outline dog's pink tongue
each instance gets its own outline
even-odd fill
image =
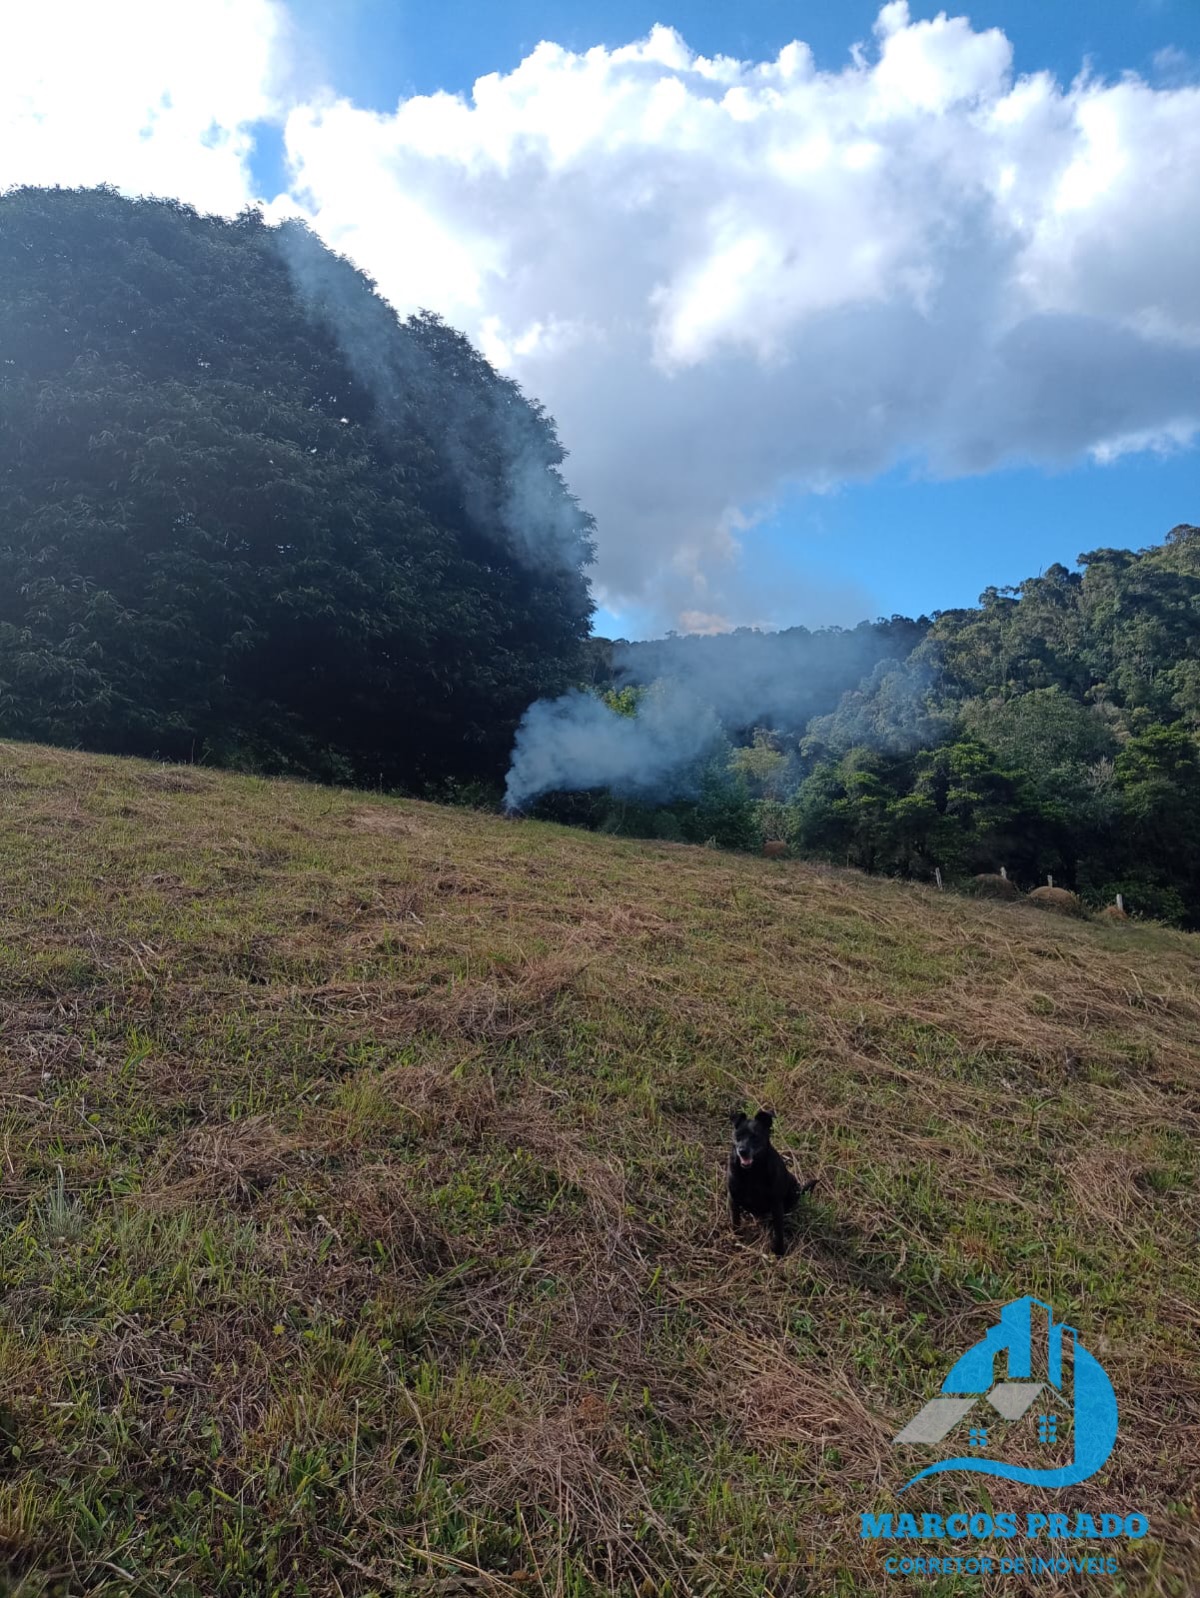
[[[752,1158],[743,1156],[739,1156],[740,1164],[744,1167],[750,1166],[753,1162]]]

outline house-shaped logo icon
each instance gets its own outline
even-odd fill
[[[980,1452],[936,1461],[917,1472],[904,1487],[932,1475],[950,1471],[968,1471],[1050,1488],[1070,1486],[1090,1478],[1108,1459],[1117,1435],[1118,1417],[1114,1391],[1104,1368],[1082,1344],[1074,1327],[1055,1321],[1052,1307],[1029,1295],[1003,1305],[999,1322],[955,1362],[943,1383],[941,1396],[933,1398],[894,1438],[894,1444],[936,1446],[951,1436],[971,1413],[968,1445]],[[995,1416],[1004,1422],[1020,1421],[1037,1403],[1037,1444],[1052,1450],[1066,1432],[1074,1442],[1072,1459],[1041,1469],[985,1455]],[[1004,1372],[996,1370],[999,1355],[1004,1355]]]

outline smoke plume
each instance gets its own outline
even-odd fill
[[[940,743],[952,724],[952,713],[938,707],[936,699],[942,668],[939,652],[928,642],[905,661],[883,660],[858,687],[845,693],[833,713],[812,719],[801,747],[807,759],[838,759],[854,748],[866,748],[887,756],[901,756]]]
[[[778,635],[747,630],[719,637],[683,637],[614,646],[612,665],[617,685],[647,687],[635,718],[621,715],[590,694],[578,692],[531,706],[518,729],[505,802],[518,810],[542,793],[603,787],[622,795],[668,800],[685,796],[695,785],[698,762],[722,742],[761,726],[798,737],[810,726],[822,729],[821,750],[839,748],[846,738],[882,749],[913,746],[931,729],[926,701],[932,682],[932,667],[907,661],[929,623],[895,618],[853,629],[811,633],[800,627]]]
[[[465,514],[478,532],[505,544],[511,554],[529,568],[575,572],[593,560],[592,518],[582,511],[557,469],[566,457],[541,406],[526,399],[516,381],[499,375],[463,335],[434,318],[422,316],[399,326],[397,315],[365,274],[326,247],[303,222],[291,219],[276,228],[275,237],[297,291],[311,315],[332,331],[356,381],[371,395],[383,426],[403,433],[416,421],[431,434],[440,458],[453,476]]]
[[[800,626],[776,633],[747,629],[714,636],[695,635],[613,645],[613,669],[619,684],[643,685],[663,678],[684,683],[696,699],[711,707],[725,728],[737,731],[761,725],[787,731],[801,731],[812,717],[832,713],[844,693],[860,684],[883,659],[904,660],[920,642],[930,624],[896,616],[889,621],[862,624],[852,629],[831,628],[814,632]]]
[[[695,786],[697,764],[723,743],[723,732],[714,714],[681,685],[663,683],[644,697],[635,716],[622,715],[591,694],[579,691],[533,704],[520,723],[506,786],[505,807],[517,812],[547,792],[604,788],[621,797],[662,800],[682,796]]]

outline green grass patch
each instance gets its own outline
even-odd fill
[[[1185,1597],[1200,1583],[1196,1102],[1200,1021],[1194,939],[1147,925],[1074,922],[831,870],[578,832],[350,792],[7,745],[0,753],[0,994],[4,1003],[0,1097],[0,1547],[13,1595],[332,1598],[461,1593],[773,1598],[896,1590],[858,1534],[860,1511],[896,1507],[902,1474],[889,1441],[1008,1298],[1031,1292],[1051,1301],[1103,1360],[1118,1390],[1122,1437],[1090,1493],[1150,1514],[1151,1536],[1123,1550],[1113,1593]],[[731,1234],[721,1193],[729,1110],[775,1108],[778,1143],[817,1184],[780,1263],[751,1225]],[[921,1508],[975,1501],[961,1482],[932,1487]],[[1028,1491],[999,1483],[994,1508],[1033,1507]],[[984,1589],[931,1578],[929,1598]],[[1091,1593],[1096,1579],[1068,1577],[1054,1591]]]

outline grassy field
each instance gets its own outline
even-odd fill
[[[1083,923],[804,865],[610,838],[343,791],[3,744],[0,748],[0,1175],[3,1193],[0,1420],[0,1589],[12,1595],[589,1595],[1060,1592],[1181,1595],[1200,1592],[1200,1194],[1200,1004],[1196,939],[1133,923]],[[1026,1487],[945,1477],[895,1498],[908,1473],[889,1441],[1012,1296],[1046,1297],[1103,1360],[1119,1397],[1122,1433],[1102,1473],[1053,1502]],[[1151,1534],[1120,1549],[1117,1577],[886,1578],[883,1547],[860,1540],[861,1510],[993,1507],[1146,1511]],[[723,1211],[722,1172],[731,1106],[776,1109],[778,1143],[820,1184],[781,1262],[757,1229],[734,1239]]]

